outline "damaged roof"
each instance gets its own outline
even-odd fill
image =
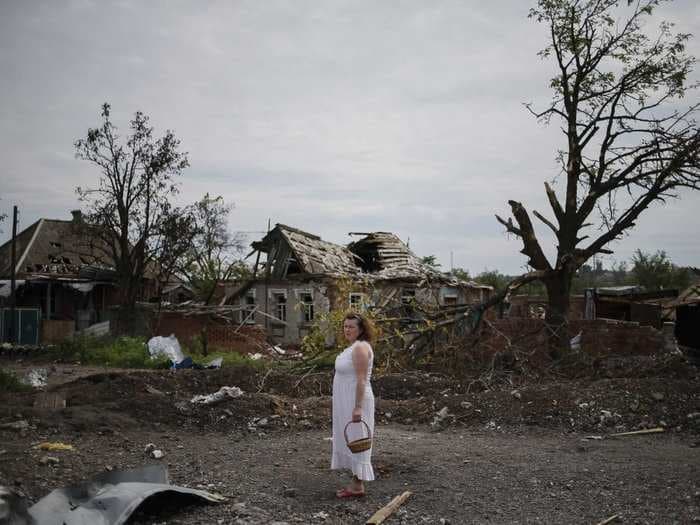
[[[351,243],[346,247],[322,240],[319,236],[282,224],[277,224],[262,240],[251,243],[253,248],[267,254],[271,262],[271,275],[276,278],[286,277],[291,268],[300,273],[345,277],[356,277],[373,280],[432,280],[455,286],[467,286],[475,288],[492,289],[491,287],[468,281],[462,281],[438,271],[421,261],[398,236],[389,232],[376,232],[356,235],[365,235],[360,239]],[[284,240],[288,248],[280,245],[280,240]]]
[[[416,256],[410,250],[395,234],[388,232],[376,232],[367,234],[362,238],[350,244],[347,249],[356,254],[362,261],[363,270],[372,273],[378,278],[389,279],[399,279],[431,276],[440,277],[442,273],[425,264]]]
[[[274,257],[276,254],[272,253],[275,242],[280,236],[284,239],[292,251],[291,255],[302,272],[312,274],[327,274],[334,275],[359,273],[360,269],[355,262],[353,254],[344,247],[339,245],[322,240],[320,237],[283,224],[278,224],[260,241],[252,243],[253,248]]]
[[[16,246],[16,276],[45,275],[67,277],[78,277],[82,270],[89,268],[100,267],[100,253],[95,247],[95,242],[99,242],[95,237],[91,237],[75,220],[60,220],[41,218],[17,235]],[[0,276],[10,277],[11,272],[11,239],[0,247]]]

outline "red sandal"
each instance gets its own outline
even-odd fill
[[[354,498],[359,498],[364,496],[365,494],[364,490],[357,492],[352,491],[347,488],[343,488],[336,492],[336,497],[341,499]]]

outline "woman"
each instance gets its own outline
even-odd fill
[[[364,481],[374,480],[374,474],[371,462],[371,449],[354,455],[347,446],[344,433],[347,423],[353,421],[348,427],[348,439],[352,441],[366,436],[367,429],[359,422],[364,421],[374,435],[374,398],[370,382],[374,354],[370,345],[373,335],[370,323],[361,314],[349,314],[345,317],[343,327],[344,335],[350,345],[336,358],[333,386],[332,418],[333,428],[333,445],[331,469],[351,469],[353,476],[349,485],[335,492],[338,498],[362,497],[365,493]]]

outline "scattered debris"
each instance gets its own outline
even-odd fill
[[[329,516],[329,514],[323,511],[316,512],[318,513],[313,514],[313,518],[323,520],[327,520]]]
[[[47,451],[72,451],[76,449],[72,445],[60,442],[42,442],[35,446],[36,449]]]
[[[19,421],[8,423],[4,423],[0,424],[0,429],[4,429],[20,431],[27,431],[30,427],[29,423],[25,420],[19,420]]]
[[[47,385],[48,377],[48,373],[47,369],[43,368],[37,368],[29,371],[26,376],[22,380],[22,382],[35,388],[42,388]]]
[[[221,368],[221,367],[223,363],[223,357],[218,357],[220,358],[216,358],[204,366],[209,369],[216,369]]]
[[[162,450],[158,449],[156,445],[153,443],[149,443],[145,446],[144,451],[145,453],[150,455],[151,457],[155,459],[159,459],[163,458],[165,454]]]
[[[110,321],[103,321],[105,322],[96,323],[80,331],[80,335],[86,336],[99,337],[107,336],[110,332]]]
[[[581,439],[585,440],[603,440],[603,436],[599,435],[591,435],[587,436],[585,436],[585,437]]]
[[[163,392],[152,386],[147,384],[145,387],[145,391],[151,394],[163,396],[165,395]]]
[[[388,504],[384,507],[380,509],[372,516],[369,519],[366,523],[366,525],[378,525],[382,523],[398,509],[408,498],[413,492],[407,491],[396,497]]]
[[[50,456],[43,456],[39,461],[40,464],[45,465],[55,465],[60,463],[60,462],[59,458]]]
[[[207,502],[218,503],[225,501],[224,497],[201,490],[191,489],[169,484],[167,469],[161,465],[153,465],[136,470],[104,472],[87,481],[72,487],[56,489],[29,508],[29,515],[38,523],[63,523],[67,525],[75,525],[87,523],[97,523],[107,525],[123,525],[145,500],[157,494],[163,494],[165,497],[157,499],[163,506],[178,502],[178,495],[190,495]],[[170,500],[166,496],[173,496]]]
[[[212,404],[220,402],[226,399],[240,397],[244,392],[238,387],[223,386],[216,393],[205,395],[195,395],[190,401],[190,403],[205,404]]]
[[[577,335],[570,339],[570,346],[571,350],[575,350],[576,351],[581,349],[582,331],[580,331]]]
[[[432,422],[431,421],[431,426],[435,427],[443,423],[446,419],[450,417],[454,417],[449,413],[447,405],[440,410],[436,413]]]

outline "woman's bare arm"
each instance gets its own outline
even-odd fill
[[[360,421],[362,413],[362,406],[364,399],[365,391],[367,383],[367,376],[369,364],[369,346],[363,342],[358,342],[353,349],[352,354],[352,359],[356,375],[356,382],[355,403],[352,417],[352,421],[356,422]]]

